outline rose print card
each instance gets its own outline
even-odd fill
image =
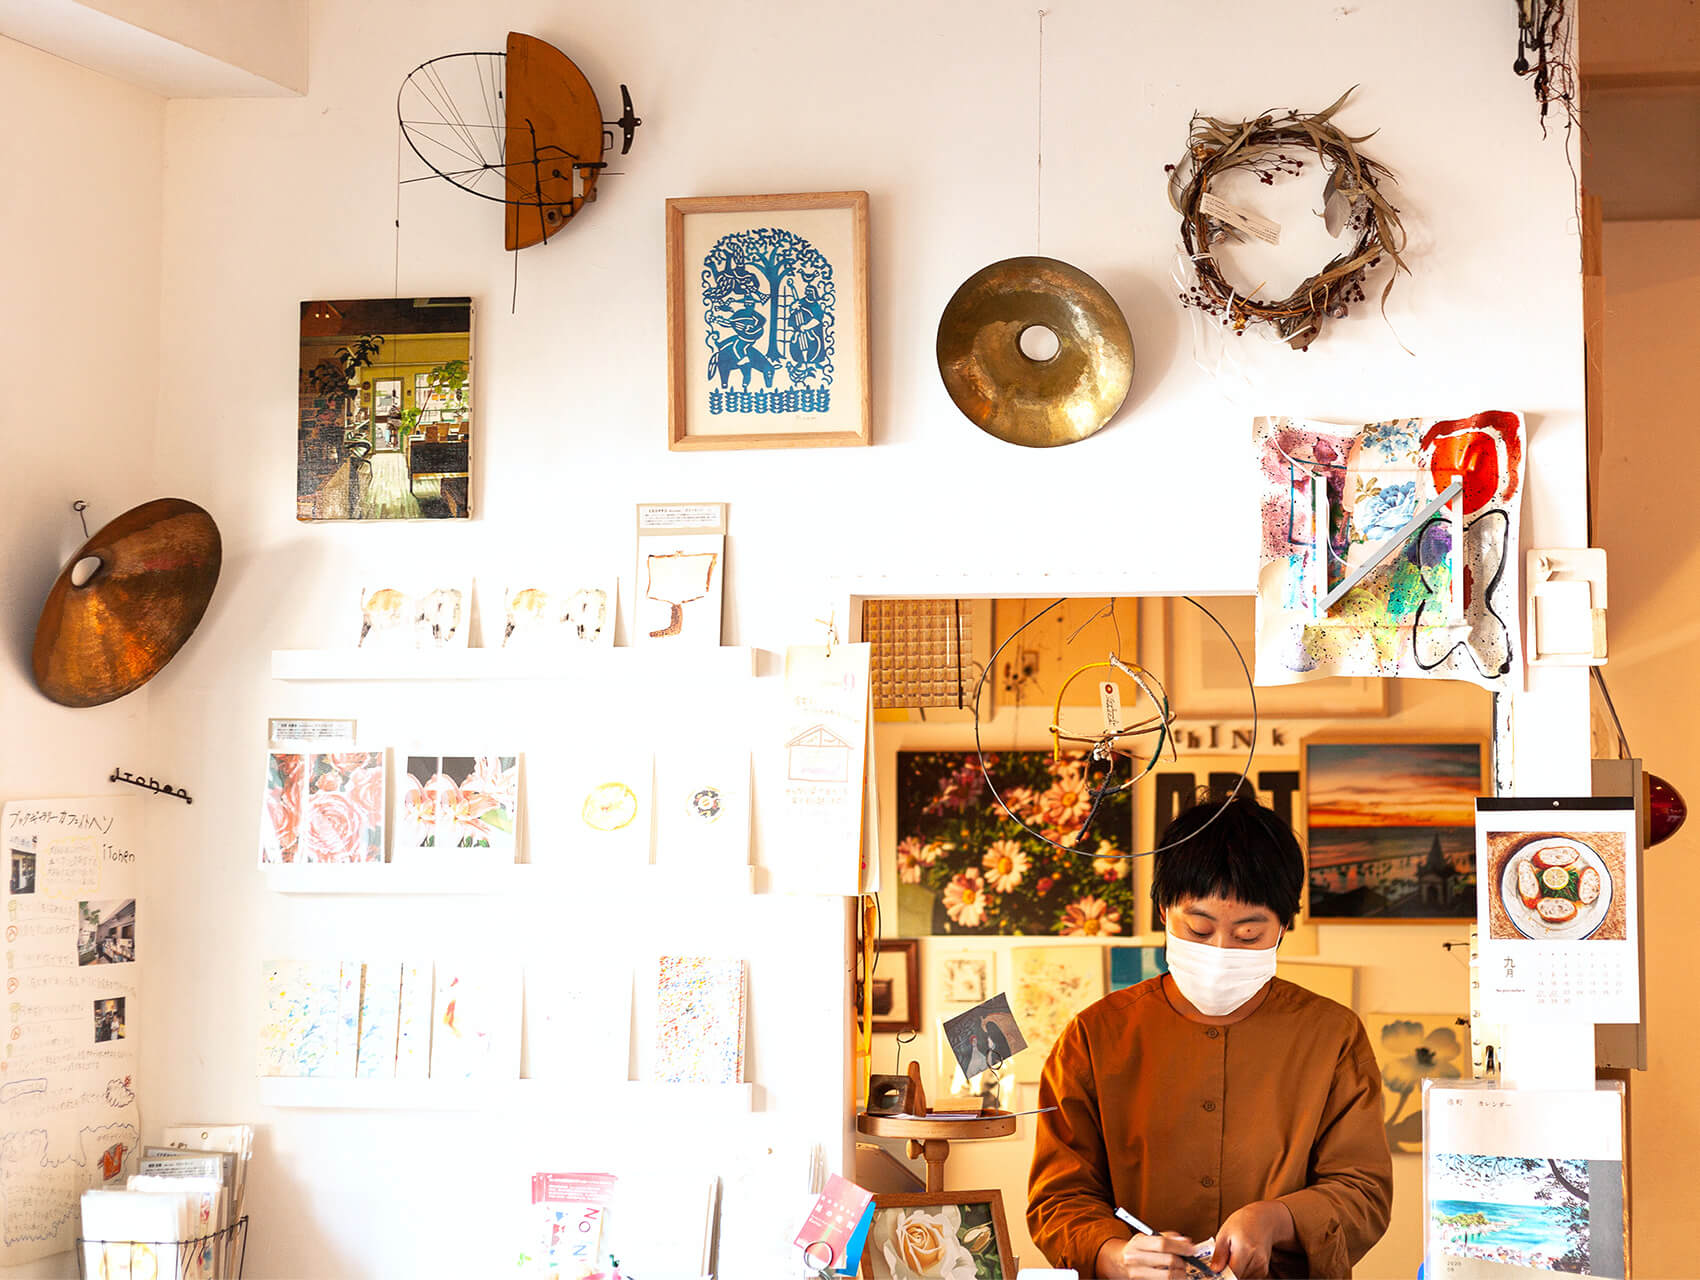
[[[385,752],[357,750],[325,754],[306,754],[282,751],[269,751],[261,827],[260,864],[298,862],[342,863],[384,861],[387,796]]]

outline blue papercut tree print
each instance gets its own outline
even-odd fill
[[[710,413],[823,413],[829,411],[833,368],[836,289],[831,263],[811,242],[788,231],[771,227],[745,230],[722,236],[705,255],[701,275]]]

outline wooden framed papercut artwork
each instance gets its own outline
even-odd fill
[[[669,448],[683,450],[865,445],[870,441],[870,415],[867,274],[867,192],[845,192],[675,199],[667,200],[669,396]]]
[[[1435,923],[1475,920],[1477,913],[1475,850],[1475,799],[1489,790],[1489,751],[1485,739],[1469,734],[1404,737],[1307,738],[1301,748],[1310,919],[1360,922]]]

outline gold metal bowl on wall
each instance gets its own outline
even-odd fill
[[[996,262],[978,271],[960,286],[941,315],[937,339],[937,360],[946,389],[961,412],[983,430],[1007,442],[1030,447],[1053,447],[1077,442],[1102,429],[1120,408],[1130,388],[1134,359],[1131,332],[1117,303],[1095,279],[1072,265],[1048,257],[1026,256]],[[1054,355],[1040,360],[1022,351],[1022,334],[1032,330],[1050,330],[1058,344]]]
[[[123,696],[142,686],[170,661],[201,621],[218,579],[222,557],[221,536],[210,514],[190,501],[169,498],[152,501],[127,511],[99,530],[74,554],[53,585],[43,607],[33,649],[33,672],[40,691],[54,702],[73,707],[96,706]],[[77,568],[85,560],[99,561],[85,577]]]

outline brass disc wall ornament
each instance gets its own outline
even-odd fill
[[[1380,184],[1393,176],[1390,170],[1356,150],[1370,135],[1350,137],[1331,122],[1350,95],[1350,90],[1323,111],[1311,114],[1289,111],[1237,122],[1194,115],[1186,151],[1178,165],[1168,166],[1170,203],[1181,215],[1182,258],[1193,280],[1179,296],[1183,306],[1196,308],[1240,335],[1249,325],[1266,324],[1291,348],[1303,351],[1320,335],[1326,320],[1345,318],[1350,304],[1365,301],[1364,279],[1387,258],[1394,266],[1381,292],[1382,309],[1400,270],[1409,271],[1401,255],[1407,240],[1398,212],[1380,192]],[[1314,152],[1328,176],[1322,194],[1324,218],[1331,233],[1351,232],[1350,244],[1282,299],[1251,297],[1226,278],[1212,250],[1226,237],[1240,234],[1231,224],[1236,211],[1219,203],[1210,188],[1215,179],[1229,170],[1246,170],[1265,184],[1300,173],[1309,152]]]
[[[1043,256],[1004,259],[979,270],[960,286],[943,311],[937,334],[937,359],[943,382],[954,403],[977,427],[1007,442],[1030,447],[1050,447],[1078,442],[1100,430],[1122,406],[1131,384],[1134,359],[1132,336],[1122,312],[1108,292],[1088,274],[1067,263]],[[1054,355],[1030,354],[1023,349],[1023,334],[1029,340],[1055,335]]]
[[[96,532],[72,557],[50,590],[40,616],[33,649],[33,672],[38,687],[50,700],[73,708],[100,705],[133,692],[160,671],[186,642],[204,615],[219,576],[222,557],[221,536],[211,516],[195,503],[166,497],[132,508]]]

